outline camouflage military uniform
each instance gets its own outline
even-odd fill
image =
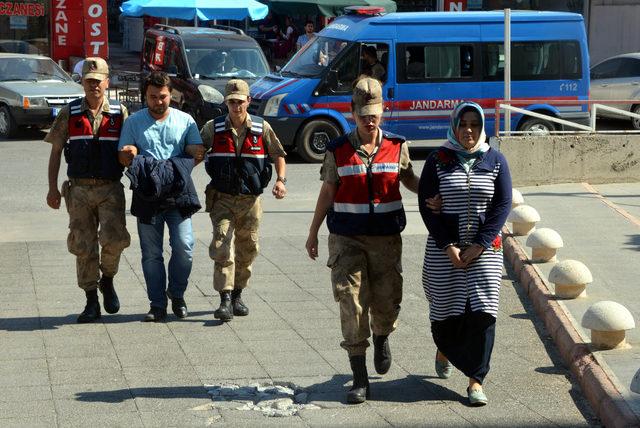
[[[121,253],[130,243],[130,236],[126,229],[124,187],[119,181],[96,179],[71,178],[63,183],[61,191],[70,218],[67,242],[69,252],[76,256],[77,281],[80,288],[89,291],[97,288],[101,271],[104,276],[113,277],[117,272]],[[68,139],[69,105],[61,109],[44,141],[63,148]],[[109,102],[105,97],[101,109],[96,116],[92,117],[88,104],[83,97],[81,108],[93,124],[93,133],[97,134],[104,112],[109,112]],[[127,109],[122,105],[122,115],[127,118]],[[100,255],[98,244],[101,248]]]
[[[261,197],[252,195],[233,195],[218,191],[208,186],[206,192],[206,211],[209,212],[213,228],[213,238],[209,248],[209,256],[215,261],[213,281],[214,289],[219,292],[245,288],[251,275],[251,266],[258,253],[258,231],[262,214]],[[278,156],[286,156],[285,152],[273,130],[265,120],[263,126],[263,140],[269,154],[272,159]],[[238,130],[233,129],[227,116],[226,123],[231,130],[236,150],[244,140],[247,130],[252,126],[248,115],[245,124]],[[209,121],[201,130],[201,135],[204,145],[207,150],[211,148],[214,134],[213,121]]]
[[[329,237],[329,256],[327,265],[332,271],[331,275],[334,297],[340,306],[341,326],[344,339],[340,346],[347,350],[349,356],[364,355],[369,344],[368,340],[371,330],[377,336],[385,336],[394,331],[402,299],[402,268],[401,264],[402,242],[400,234],[381,236],[370,236],[364,235],[348,236],[331,233]],[[334,184],[340,184],[334,154],[327,151],[321,171],[321,180]],[[403,143],[400,158],[400,180],[414,175],[409,157],[407,145]],[[349,133],[349,141],[353,146],[365,165],[369,164],[377,149],[370,155],[362,148],[356,131]],[[382,135],[378,133],[380,143]]]

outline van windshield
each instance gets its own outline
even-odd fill
[[[239,78],[258,78],[266,75],[269,71],[264,57],[258,49],[252,48],[232,48],[212,49],[208,48],[198,49],[191,48],[185,50],[191,73],[195,78],[227,79],[236,77]]]
[[[284,67],[281,72],[282,75],[288,75],[304,77],[318,77],[348,45],[348,41],[324,37],[317,37],[310,42],[293,57]]]

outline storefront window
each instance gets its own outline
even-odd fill
[[[49,21],[48,4],[45,0],[33,1],[17,0],[19,1],[8,1],[0,2],[0,52],[10,52],[49,55]]]

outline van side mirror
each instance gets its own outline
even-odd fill
[[[72,73],[71,76],[72,80],[77,83],[79,83],[81,82],[81,78],[80,74],[76,73]]]

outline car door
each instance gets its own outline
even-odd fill
[[[619,84],[618,75],[623,63],[623,58],[612,58],[601,63],[595,66],[591,69],[590,99],[597,101],[611,100],[616,99],[616,88]],[[599,116],[607,117],[616,116],[612,113],[601,110],[598,113]],[[620,108],[620,105],[602,103],[615,108]]]
[[[638,94],[640,90],[640,59],[627,57],[623,59],[617,76],[611,84],[613,94],[617,100],[633,100],[638,98]],[[620,109],[629,110],[631,109],[632,103],[618,105]]]

